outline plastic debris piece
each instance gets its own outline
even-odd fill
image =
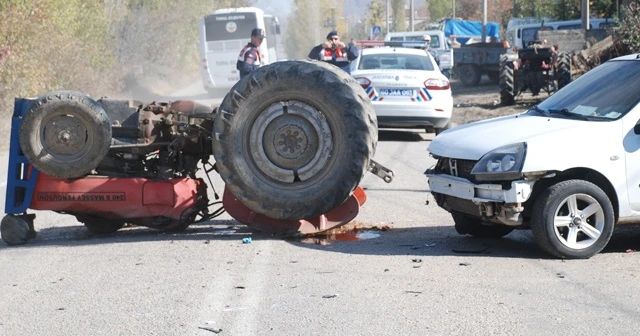
[[[339,294],[334,294],[330,295],[324,295],[321,297],[327,299],[331,298],[335,298],[339,296]]]
[[[212,332],[217,334],[223,331],[221,330],[223,329],[217,329],[205,327],[197,327],[200,329]]]
[[[472,264],[465,262],[463,262],[458,264],[461,266],[469,266]]]
[[[252,242],[252,238],[250,237],[246,237],[242,239],[243,244],[248,244]]]

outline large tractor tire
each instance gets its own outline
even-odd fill
[[[45,174],[59,178],[75,178],[83,176],[95,169],[109,150],[112,136],[112,131],[109,118],[104,109],[96,101],[81,93],[69,91],[59,91],[46,94],[33,103],[23,117],[19,134],[19,140],[22,151],[32,165]]]
[[[327,63],[312,61],[282,61],[265,66],[239,81],[224,98],[215,117],[213,150],[219,173],[229,189],[240,201],[255,212],[277,219],[295,220],[316,216],[327,212],[346,201],[367,171],[377,143],[377,121],[373,107],[364,90],[349,74]]]
[[[558,56],[557,75],[558,89],[562,88],[571,82],[571,59],[568,53],[560,53]]]
[[[470,64],[464,64],[459,67],[459,77],[462,83],[466,86],[475,86],[479,84],[481,79],[481,75],[480,70],[476,65]]]
[[[501,101],[501,105],[508,106],[515,104],[516,86],[514,72],[514,66],[513,62],[509,61],[506,55],[502,55],[501,58],[499,78],[500,96]]]

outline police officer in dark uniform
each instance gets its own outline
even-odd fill
[[[251,41],[242,49],[240,53],[236,64],[236,68],[240,73],[240,79],[246,76],[256,69],[261,66],[261,59],[260,54],[258,48],[262,43],[263,39],[266,37],[265,34],[264,29],[254,28],[251,33]]]
[[[350,62],[358,57],[358,51],[356,46],[350,43],[347,47],[344,42],[340,41],[340,37],[337,31],[330,31],[326,38],[327,40],[322,44],[315,46],[311,51],[308,56],[311,59],[325,61],[341,68],[348,73],[350,73]]]

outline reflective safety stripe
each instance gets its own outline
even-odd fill
[[[243,62],[244,62],[244,57],[246,53],[247,52],[253,49],[254,51],[256,48],[246,45],[240,52],[238,59],[238,61]],[[257,55],[257,59],[255,63],[260,64],[261,62],[261,60],[260,53],[256,50],[255,54]]]
[[[334,50],[324,48],[326,49],[321,50],[320,53],[320,60],[325,61],[332,61],[333,59],[334,51],[336,56],[335,61],[338,62],[348,62],[348,59],[345,52],[341,49]]]

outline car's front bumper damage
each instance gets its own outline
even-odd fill
[[[524,221],[522,214],[524,210],[523,203],[528,200],[532,192],[534,181],[517,180],[500,184],[496,183],[476,184],[465,178],[442,174],[438,174],[428,170],[427,174],[429,187],[439,206],[450,212],[460,213],[493,222],[513,226],[521,226]]]

